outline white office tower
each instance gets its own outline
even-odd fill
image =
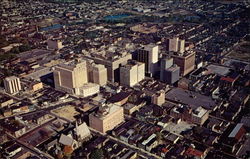
[[[8,77],[4,79],[4,87],[7,93],[12,94],[18,93],[21,89],[20,79],[18,77],[12,76],[10,77]]]
[[[174,38],[169,39],[169,51],[177,52],[178,50],[178,44],[179,38],[178,37],[174,37]]]
[[[86,61],[72,61],[64,64],[60,64],[60,65],[55,67],[54,74],[54,78],[55,88],[72,94],[75,94],[75,89],[81,87],[88,82],[87,79],[87,74]]]
[[[177,52],[184,53],[185,51],[185,40],[182,40],[177,37],[176,37],[169,39],[169,51],[173,52]]]
[[[145,64],[143,63],[132,60],[129,60],[127,64],[123,66],[121,66],[120,71],[120,84],[123,85],[132,87],[133,86],[139,82],[144,79],[145,75]]]
[[[154,76],[156,72],[157,65],[159,52],[159,47],[158,45],[150,44],[149,44],[138,50],[137,60],[141,62],[145,63],[145,72],[150,76]]]
[[[95,64],[93,60],[89,60],[87,61],[88,77],[88,81],[99,85],[102,86],[106,85],[107,83],[108,78],[107,75],[107,69],[104,65],[100,64]]]
[[[181,40],[181,38],[178,42],[178,52],[183,53],[185,52],[185,40]]]

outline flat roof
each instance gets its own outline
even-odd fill
[[[195,110],[196,114],[195,112],[194,115],[201,118],[203,116],[208,112],[207,110],[201,107],[199,107]]]
[[[209,70],[216,74],[223,76],[227,75],[230,71],[230,68],[229,67],[217,65],[211,64],[212,65],[208,65],[207,68]]]
[[[41,49],[34,49],[32,50],[18,54],[18,56],[21,60],[22,61],[29,59],[36,59],[47,56],[47,55],[51,53],[50,51]]]
[[[173,89],[166,93],[166,99],[178,103],[189,105],[192,109],[196,109],[201,106],[206,109],[209,110],[211,110],[215,108],[216,106],[216,102],[210,97],[202,95],[198,93],[186,90],[179,88],[173,88]]]
[[[228,137],[235,137],[241,128],[242,128],[243,124],[244,123],[240,123],[238,124],[237,124],[235,128],[233,130],[229,135]]]
[[[40,76],[41,77],[45,75],[49,74],[53,72],[51,68],[47,67],[40,67],[39,69],[35,70],[36,71],[24,76],[26,78],[30,78],[36,80],[40,80]]]

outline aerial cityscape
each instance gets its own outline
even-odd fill
[[[0,159],[250,159],[250,4],[250,0],[64,0],[0,0]]]

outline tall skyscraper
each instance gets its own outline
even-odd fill
[[[61,65],[55,67],[54,74],[55,88],[69,93],[74,94],[76,93],[76,88],[80,88],[81,87],[88,82],[87,77],[87,72],[86,61],[73,61],[65,64],[61,64]]]
[[[21,89],[21,85],[20,80],[19,78],[14,76],[11,76],[4,79],[4,87],[7,93],[12,94],[18,93]]]
[[[185,51],[185,40],[182,40],[177,37],[175,37],[170,39],[169,40],[169,50],[167,50],[173,52],[177,52],[184,53]]]
[[[172,84],[179,80],[180,69],[181,68],[176,65],[173,65],[173,58],[165,58],[161,60],[160,78],[161,81],[166,83],[168,84]]]
[[[86,56],[86,58],[93,60],[96,64],[100,64],[104,65],[107,69],[107,72],[108,80],[112,82],[118,82],[120,81],[119,77],[120,73],[120,66],[124,64],[126,64],[129,59],[132,59],[132,55],[129,53],[121,53],[121,55],[115,55],[113,52],[111,57],[111,55],[108,57],[90,56]]]
[[[144,79],[145,75],[145,64],[143,63],[132,60],[129,60],[127,64],[123,66],[121,66],[120,71],[120,84],[132,87],[133,86],[139,82]]]
[[[94,83],[101,85],[101,86],[106,85],[107,81],[107,70],[104,65],[100,64],[95,64],[93,60],[88,60],[87,64],[88,74],[88,81]]]
[[[141,62],[145,63],[145,70],[146,74],[150,76],[154,76],[156,72],[156,69],[158,60],[159,50],[159,46],[152,44],[148,44],[150,45],[147,45],[138,50],[137,55],[137,59],[140,63]]]
[[[169,51],[177,52],[178,50],[178,44],[179,38],[178,37],[174,37],[174,38],[169,39]]]
[[[174,65],[169,68],[165,70],[164,69],[163,81],[168,84],[173,84],[179,80],[180,74],[180,67],[176,65]]]
[[[191,52],[191,51],[187,53],[186,53],[183,55],[172,55],[173,59],[174,59],[174,63],[180,67],[180,74],[183,76],[187,75],[189,73],[193,70],[194,70],[195,66],[195,52]]]

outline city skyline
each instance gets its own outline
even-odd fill
[[[248,159],[250,155],[250,48],[250,0],[239,1],[172,0],[112,0],[108,1],[90,0],[1,0],[0,6],[0,159],[173,159]]]

